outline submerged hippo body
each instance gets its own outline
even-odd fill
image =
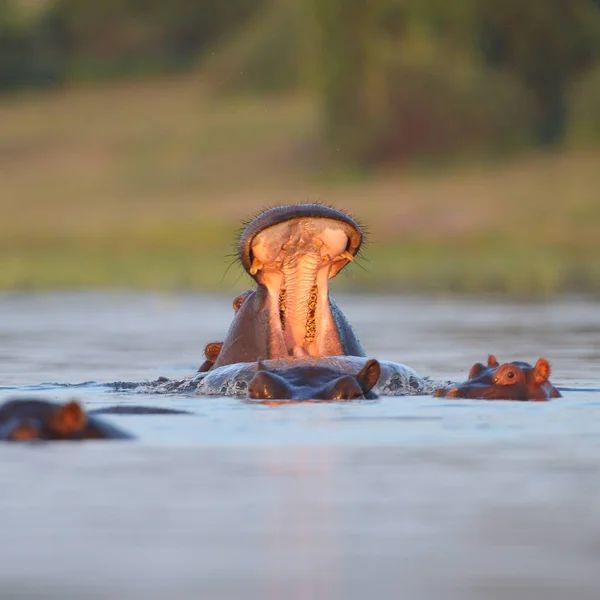
[[[77,402],[71,401],[63,405],[42,400],[34,399],[25,399],[21,400],[9,400],[0,406],[0,440],[9,441],[108,439],[128,439],[132,437],[119,429],[93,416],[87,415]]]
[[[293,357],[316,357],[346,355],[365,356],[364,350],[345,317],[329,294],[327,281],[336,275],[346,264],[354,259],[362,244],[362,230],[359,224],[347,214],[320,204],[299,205],[275,207],[262,213],[247,224],[239,239],[238,254],[241,264],[257,284],[257,288],[243,295],[228,333],[211,368],[237,363]]]
[[[117,415],[158,415],[191,414],[186,411],[166,408],[131,405],[118,405],[95,409],[86,412],[77,401],[72,400],[63,405],[44,400],[27,398],[9,400],[0,405],[0,441],[24,441],[43,440],[47,441],[101,439],[122,440],[133,439],[131,435],[97,417],[104,414]]]
[[[471,369],[467,381],[448,387],[438,389],[434,395],[438,397],[463,398],[496,400],[541,401],[562,397],[558,390],[553,386],[549,380],[551,369],[549,362],[541,357],[534,366],[526,362],[518,361],[500,364],[493,355],[489,355],[487,365],[476,363]]]

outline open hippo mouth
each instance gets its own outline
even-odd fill
[[[264,358],[347,355],[364,356],[364,352],[345,317],[329,295],[328,282],[357,254],[362,242],[362,228],[350,216],[333,208],[318,204],[275,207],[262,213],[246,225],[239,239],[238,254],[243,267],[257,283],[257,289],[245,296],[224,343],[214,367],[235,362],[248,362]]]

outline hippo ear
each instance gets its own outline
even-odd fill
[[[499,363],[496,358],[495,355],[491,354],[488,357],[488,361],[487,366],[490,367],[498,367],[499,365]]]
[[[486,368],[483,364],[478,362],[474,364],[470,370],[468,377],[468,379],[472,379],[476,377]]]
[[[550,377],[551,369],[549,361],[544,358],[540,358],[536,363],[534,370],[534,379],[537,384],[540,384],[544,382]]]
[[[210,342],[205,346],[204,350],[204,354],[206,359],[214,363],[217,359],[223,345],[223,342]]]
[[[381,374],[381,367],[379,362],[375,359],[370,359],[356,376],[356,378],[365,394],[369,392],[377,383]]]
[[[87,418],[81,406],[75,401],[71,401],[57,409],[49,416],[47,427],[55,433],[62,436],[67,436],[83,429],[87,422]]]
[[[237,296],[233,302],[233,307],[235,312],[237,313],[245,301],[252,292],[252,290],[248,290],[244,292],[241,295]]]
[[[204,353],[206,359],[198,369],[197,373],[200,373],[209,371],[217,360],[224,342],[210,342],[205,346]]]

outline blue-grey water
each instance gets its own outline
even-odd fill
[[[599,598],[600,590],[600,304],[572,298],[543,304],[514,304],[485,299],[437,300],[405,297],[341,296],[337,298],[370,356],[402,362],[422,375],[441,380],[463,380],[472,364],[492,352],[501,360],[550,358],[553,380],[565,397],[546,403],[491,402],[410,397],[386,397],[373,401],[267,407],[229,398],[153,395],[113,391],[103,383],[186,377],[199,367],[205,342],[222,340],[232,317],[231,297],[190,294],[92,293],[0,294],[0,393],[3,398],[33,396],[54,400],[77,397],[89,408],[128,403],[185,409],[193,415],[105,417],[137,437],[136,441],[8,445],[0,447],[0,598],[363,598],[377,593],[386,598]]]

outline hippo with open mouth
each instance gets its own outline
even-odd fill
[[[335,375],[353,378],[355,384],[343,386],[345,391],[333,394],[339,399],[355,398],[361,388],[361,373],[368,361],[364,350],[351,326],[329,292],[328,282],[356,257],[364,240],[361,225],[346,213],[320,203],[272,207],[248,222],[242,231],[238,244],[238,258],[243,267],[256,283],[256,289],[245,292],[234,301],[235,316],[224,341],[209,343],[205,349],[206,359],[194,381],[198,393],[247,397],[253,388],[249,387],[260,369],[273,371],[281,385],[272,384],[270,394],[289,397],[322,398]],[[365,393],[373,397],[377,391],[385,393],[428,393],[428,383],[407,367],[387,361],[373,361],[378,365],[372,369],[379,375]]]
[[[345,317],[329,294],[328,281],[355,257],[361,247],[363,236],[361,226],[348,215],[330,207],[318,204],[275,207],[262,213],[246,225],[239,239],[238,256],[243,267],[256,282],[257,288],[244,296],[213,367],[217,368],[228,364],[289,357],[320,357],[346,355],[365,356],[364,350]]]

